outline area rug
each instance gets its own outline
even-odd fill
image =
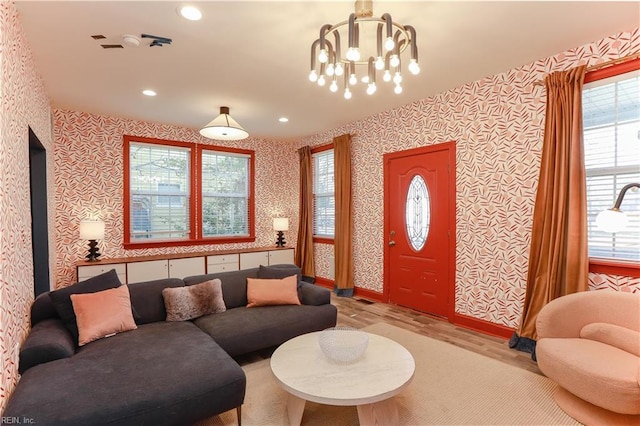
[[[552,396],[556,385],[546,377],[514,367],[456,346],[420,335],[385,323],[378,323],[364,328],[365,331],[385,336],[405,346],[415,359],[416,369],[413,382],[396,397],[398,405],[401,425],[546,425],[579,424],[557,407]],[[242,411],[242,426],[261,425],[287,425],[285,407],[287,395],[278,385],[272,375],[268,358],[243,367],[247,376],[247,392]],[[358,425],[356,407],[336,407],[307,402],[302,421],[302,425],[347,426]],[[198,426],[237,425],[235,410],[198,422]]]

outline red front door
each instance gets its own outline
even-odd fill
[[[455,146],[452,142],[402,152],[387,154],[385,158],[385,231],[387,235],[385,254],[385,276],[390,302],[447,318],[449,312],[454,283],[453,261],[455,246]]]

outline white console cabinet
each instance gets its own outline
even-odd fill
[[[121,282],[126,284],[169,278],[183,278],[189,276],[254,268],[261,265],[294,264],[294,249],[289,247],[276,249],[269,247],[257,248],[186,254],[174,254],[108,259],[103,259],[97,264],[83,261],[76,264],[78,281],[82,281],[110,270],[115,269]]]

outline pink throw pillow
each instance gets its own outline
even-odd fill
[[[82,346],[93,341],[122,332],[137,329],[132,312],[129,291],[126,285],[115,288],[94,293],[80,294],[74,294],[70,296],[75,314],[79,333],[78,345]]]
[[[273,305],[300,305],[297,290],[297,275],[293,275],[282,279],[261,279],[247,278],[247,293],[248,303],[247,307],[251,307]]]

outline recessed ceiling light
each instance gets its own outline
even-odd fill
[[[148,89],[144,90],[143,89],[142,93],[147,96],[156,96],[156,92],[152,90]]]
[[[290,120],[286,117],[280,117],[279,120],[279,122],[285,123],[289,121]]]
[[[186,19],[193,21],[197,21],[201,19],[202,18],[202,14],[200,10],[194,6],[183,6],[178,9],[180,15]]]

